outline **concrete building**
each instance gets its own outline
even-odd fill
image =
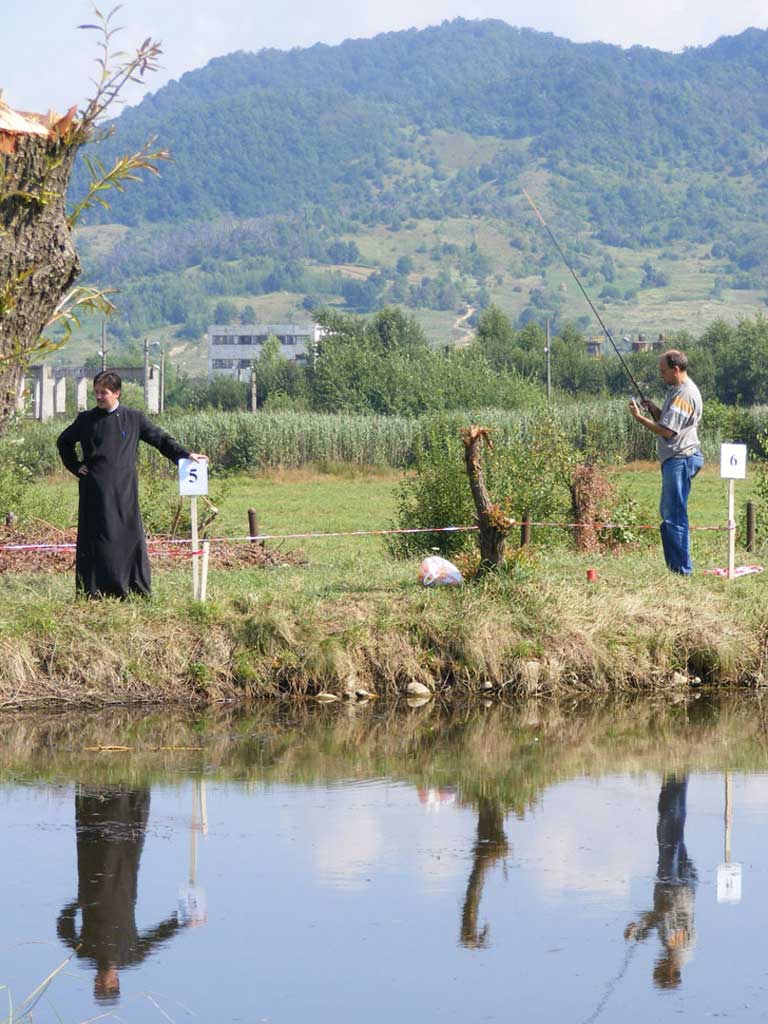
[[[592,336],[587,338],[585,346],[587,356],[594,358],[598,358],[602,357],[603,351],[603,338],[600,336]]]
[[[79,367],[53,367],[48,364],[40,364],[30,367],[20,386],[17,401],[17,411],[21,414],[30,414],[34,419],[45,421],[66,413],[67,396],[71,380],[74,385],[77,411],[82,411],[92,404],[92,379],[96,372],[93,368]],[[143,385],[146,408],[149,414],[156,415],[163,411],[163,366],[147,362],[146,367],[108,367],[118,373],[124,383],[131,382]],[[32,399],[30,408],[27,397]]]
[[[305,361],[323,333],[323,329],[317,324],[312,322],[294,323],[260,323],[249,325],[210,325],[208,331],[208,378],[219,375],[233,376],[238,379],[249,380],[251,364],[259,359],[265,342],[269,336],[274,335],[280,340],[281,355],[292,361]]]

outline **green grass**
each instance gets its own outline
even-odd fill
[[[518,692],[553,692],[669,685],[674,671],[725,681],[756,679],[762,674],[768,627],[763,576],[751,576],[732,583],[701,574],[684,581],[665,571],[655,528],[639,548],[613,553],[581,554],[565,543],[561,534],[539,531],[532,551],[518,558],[513,537],[508,544],[511,561],[504,571],[459,588],[425,589],[416,580],[420,555],[401,562],[390,560],[379,537],[282,542],[282,549],[304,550],[306,562],[265,569],[211,570],[207,605],[191,603],[189,563],[155,574],[153,601],[72,602],[72,574],[6,575],[0,599],[0,703],[206,700],[358,688],[396,694],[412,681],[471,693],[484,681]],[[248,507],[257,508],[262,531],[279,533],[378,529],[392,522],[397,475],[391,472],[357,472],[339,466],[332,472],[293,471],[229,479],[214,535],[244,534]],[[694,485],[691,511],[695,521],[723,522],[723,484],[710,468]],[[627,489],[641,502],[654,505],[658,497],[658,468],[636,466],[618,473]],[[72,520],[75,487],[59,478],[38,484],[39,504],[57,508],[60,522]],[[694,557],[698,568],[726,563],[724,534],[694,534]],[[586,583],[586,568],[598,569],[598,583]]]
[[[337,466],[324,472],[311,469],[273,472],[255,475],[237,474],[219,484],[224,496],[212,533],[218,536],[234,536],[247,534],[248,508],[256,508],[261,533],[328,532],[383,529],[393,525],[396,509],[396,490],[403,474],[391,470]],[[718,466],[708,463],[693,483],[688,509],[692,525],[708,526],[723,525],[727,518],[727,482],[720,479]],[[379,561],[385,557],[381,537],[286,541],[290,548],[300,547],[311,554],[312,563],[327,568],[339,559],[361,555]],[[36,485],[29,506],[41,508],[54,526],[66,527],[76,523],[76,484],[67,477],[54,476]],[[612,469],[611,476],[620,488],[638,502],[655,525],[660,489],[659,467],[651,463],[632,463]],[[726,548],[724,539],[718,535],[694,534],[694,552],[710,558]],[[745,501],[755,497],[753,478],[735,483],[737,514],[740,518]],[[169,480],[167,492],[171,501],[176,486]],[[213,475],[212,495],[218,488]]]

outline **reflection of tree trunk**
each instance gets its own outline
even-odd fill
[[[478,818],[477,837],[474,849],[474,863],[468,881],[462,915],[460,940],[462,945],[469,948],[481,948],[486,946],[489,928],[487,924],[480,930],[478,924],[479,909],[486,873],[498,860],[506,855],[509,848],[504,829],[504,810],[496,800],[481,797],[478,807]]]
[[[41,118],[37,128],[43,134],[35,134],[32,125],[29,133],[4,134],[0,125],[0,153],[4,154],[4,175],[0,183],[0,433],[14,411],[20,380],[45,326],[80,272],[80,266],[65,213],[65,193],[78,147],[62,140],[69,128],[66,118],[46,131]]]

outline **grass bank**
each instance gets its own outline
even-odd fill
[[[206,605],[192,603],[187,566],[156,573],[153,600],[74,602],[71,574],[6,574],[0,597],[0,705],[129,703],[143,701],[210,701],[327,692],[342,698],[364,691],[382,696],[403,696],[413,682],[436,692],[565,693],[683,686],[679,676],[699,676],[704,683],[761,683],[768,649],[768,613],[765,578],[753,575],[731,583],[700,574],[686,581],[666,573],[654,532],[649,545],[619,554],[581,555],[563,543],[550,543],[542,530],[532,550],[495,576],[457,588],[424,589],[416,581],[418,560],[397,563],[386,556],[380,538],[337,538],[301,542],[307,562],[279,568],[212,571]],[[262,529],[269,532],[376,529],[391,523],[397,475],[382,472],[322,474],[305,471],[230,479],[217,530],[229,534],[243,531],[247,506],[259,508]],[[723,483],[710,471],[695,484],[691,510],[693,521],[710,524],[722,519]],[[724,535],[703,533],[693,537],[697,568],[724,564]],[[658,468],[620,472],[628,490],[645,502],[658,494]],[[72,516],[74,486],[60,479],[42,487],[64,523]],[[597,568],[598,581],[587,583],[586,568]]]

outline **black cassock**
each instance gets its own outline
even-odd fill
[[[140,412],[120,405],[112,412],[96,408],[83,412],[58,437],[57,446],[64,464],[79,480],[78,531],[76,557],[76,584],[78,590],[92,597],[110,596],[125,597],[131,592],[150,595],[151,576],[138,500],[137,450],[140,439],[151,445],[173,462],[189,456],[189,452]],[[75,445],[80,442],[84,459],[78,459]],[[78,475],[83,464],[90,470],[86,475]]]
[[[176,912],[141,934],[135,920],[139,868],[149,814],[150,794],[148,789],[129,790],[118,788],[113,790],[85,789],[76,795],[76,831],[78,880],[78,898],[65,906],[58,918],[57,931],[60,939],[74,950],[79,958],[85,959],[98,968],[138,965],[160,944],[172,937],[180,929]],[[81,928],[77,929],[76,916],[81,911]]]

